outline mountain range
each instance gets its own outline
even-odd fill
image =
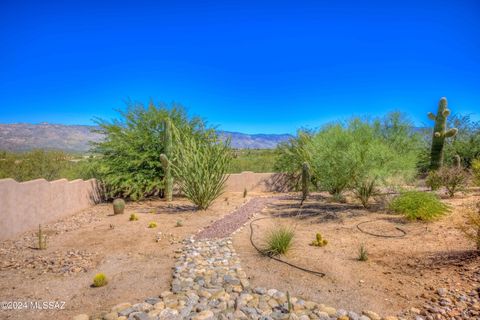
[[[96,126],[80,125],[70,125],[43,123],[35,124],[18,123],[14,124],[0,124],[0,150],[17,151],[25,151],[37,148],[62,150],[68,152],[78,152],[82,153],[87,152],[90,148],[90,142],[96,142],[101,141],[102,135],[92,131]],[[278,143],[285,141],[293,136],[289,134],[248,134],[236,132],[222,131],[218,131],[219,135],[224,139],[231,137],[231,147],[241,149],[264,149],[275,148]]]

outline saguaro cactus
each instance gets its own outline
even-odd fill
[[[165,197],[166,201],[172,201],[173,187],[173,182],[172,171],[170,165],[170,161],[172,152],[173,144],[173,140],[171,128],[171,123],[169,118],[164,121],[164,153],[160,154],[160,158],[164,172],[164,183]]]
[[[447,130],[446,127],[446,122],[447,118],[450,114],[450,111],[447,107],[447,100],[444,96],[439,101],[437,113],[438,114],[428,113],[428,117],[435,122],[434,130],[432,139],[431,154],[431,160],[430,169],[435,170],[439,169],[443,164],[443,151],[446,138],[453,137],[458,133],[458,129],[454,128]]]
[[[302,198],[301,205],[304,202],[309,194],[309,189],[310,175],[308,163],[304,162],[302,166]]]

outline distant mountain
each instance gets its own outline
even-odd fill
[[[36,124],[31,124],[20,123],[16,124],[0,124],[0,150],[19,151],[24,151],[36,148],[63,150],[69,152],[87,152],[90,147],[89,142],[93,141],[96,142],[102,140],[102,135],[91,132],[96,126],[78,125],[68,125],[44,123]],[[220,136],[224,138],[230,137],[232,148],[257,148],[261,149],[268,148],[273,148],[279,143],[287,140],[292,136],[288,134],[246,134],[235,132],[219,131]]]

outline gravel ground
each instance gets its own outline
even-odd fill
[[[285,196],[271,196],[269,197],[259,197],[251,199],[245,204],[223,218],[216,221],[198,233],[195,237],[196,240],[205,239],[213,239],[224,238],[231,235],[235,231],[248,221],[255,213],[259,212],[267,206],[275,201],[287,197]]]

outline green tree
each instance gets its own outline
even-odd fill
[[[135,200],[154,195],[163,195],[164,181],[164,170],[161,162],[160,155],[165,152],[165,120],[170,121],[178,131],[185,135],[202,136],[206,126],[201,118],[189,118],[181,105],[174,103],[170,105],[162,103],[156,105],[151,101],[147,108],[142,104],[129,102],[125,111],[119,111],[120,118],[110,121],[97,119],[98,128],[97,132],[104,135],[104,140],[94,144],[94,152],[100,155],[98,169],[101,180],[109,197],[127,197]],[[174,144],[173,149],[181,147]]]

